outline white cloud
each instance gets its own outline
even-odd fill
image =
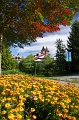
[[[69,34],[70,28],[70,26],[66,26],[65,28],[65,26],[61,26],[61,30],[57,32],[51,33],[45,33],[43,38],[38,37],[37,40],[37,42],[33,43],[29,46],[25,46],[24,49],[18,48],[19,47],[15,48],[14,47],[14,52],[15,50],[14,54],[18,54],[19,53],[21,55],[26,56],[32,53],[33,54],[40,52],[43,46],[48,48],[50,52],[50,53],[53,57],[55,54],[56,49],[55,44],[56,40],[58,39],[62,39],[64,44],[66,45],[67,41],[68,38],[67,38]]]

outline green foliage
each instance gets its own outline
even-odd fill
[[[5,75],[12,74],[24,74],[24,73],[17,69],[12,69],[14,70],[4,70],[2,71],[2,75],[7,74]]]
[[[17,67],[17,63],[12,57],[10,49],[6,44],[3,44],[2,47],[2,69],[5,70],[9,70],[13,69]]]
[[[52,75],[53,66],[52,62],[53,64],[53,59],[49,56],[45,56],[43,63],[43,70],[44,74],[48,76]]]
[[[36,67],[35,65],[36,69],[36,75],[41,75],[39,74],[43,75],[44,74],[43,71],[43,61],[39,61],[41,62],[36,62]]]
[[[72,72],[78,72],[79,70],[79,22],[78,21],[74,21],[74,22],[71,27],[71,31],[69,36],[68,39],[67,43],[68,51],[71,51],[72,58],[71,67]]]
[[[66,48],[65,45],[64,45],[62,40],[59,39],[55,42],[56,46],[56,62],[55,60],[56,64],[55,62],[56,66],[56,70],[58,74],[62,74],[65,73],[66,69],[66,61],[65,52]]]
[[[27,74],[32,74],[33,75],[35,71],[35,65],[34,56],[32,55],[28,55],[27,57],[21,60],[19,64],[19,68],[21,71],[26,73]]]
[[[36,75],[49,76],[51,76],[53,73],[54,66],[54,62],[52,58],[49,56],[45,56],[43,60],[44,61],[36,62]]]
[[[26,120],[26,116],[30,115],[29,110],[30,112],[30,107],[33,108],[35,108],[35,111],[32,113],[30,114],[34,115],[32,114],[36,115],[38,120],[54,120],[58,119],[58,115],[56,113],[56,106],[52,105],[48,102],[46,101],[42,102],[39,100],[35,100],[37,101],[33,100],[32,96],[29,97],[31,98],[27,98],[27,100],[25,102],[25,108],[24,117]]]

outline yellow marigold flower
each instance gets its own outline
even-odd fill
[[[18,113],[17,115],[17,119],[20,120],[22,119],[22,115]]]
[[[76,120],[76,118],[74,117],[72,117],[72,120]]]
[[[21,102],[17,105],[19,106],[23,106],[24,104],[25,103]]]
[[[56,103],[52,101],[51,104],[54,105]]]
[[[36,115],[31,116],[34,118],[32,119],[36,119],[37,118]]]
[[[14,116],[15,117],[13,114],[9,114],[8,117],[10,120],[14,120]]]
[[[12,97],[12,101],[16,101],[16,98],[14,97]]]
[[[71,117],[69,114],[68,119],[71,120],[72,117]]]
[[[35,108],[31,108],[31,112],[34,112],[35,110]]]
[[[7,100],[4,99],[2,99],[1,102],[3,103]]]
[[[5,108],[10,108],[10,103],[6,103],[5,106]]]
[[[2,114],[6,114],[6,113],[5,109],[3,112],[2,110]]]
[[[60,118],[62,115],[60,112],[59,114],[58,114]]]
[[[37,100],[39,99],[36,97],[34,97],[35,102]]]
[[[20,100],[23,100],[23,96],[21,94],[19,97]]]
[[[4,91],[0,94],[5,95],[5,91]]]
[[[48,95],[48,98],[52,98],[52,96],[50,95]]]
[[[27,94],[25,94],[25,97],[28,98],[30,96]]]
[[[12,99],[8,97],[6,100],[9,101]]]
[[[24,108],[22,107],[19,108],[20,111],[24,111]]]
[[[64,113],[68,113],[68,109],[64,109]]]

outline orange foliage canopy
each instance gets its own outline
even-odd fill
[[[42,37],[44,32],[54,32],[60,30],[60,25],[69,25],[74,15],[78,10],[78,8],[77,6],[79,2],[79,0],[76,0],[76,2],[72,0],[6,0],[0,0],[2,1],[1,4],[2,4],[1,9],[1,13],[3,17],[4,15],[3,19],[0,19],[0,30],[2,27],[4,32],[7,28],[14,29],[16,33],[20,35],[22,34],[25,37],[23,38],[34,40],[37,36]]]

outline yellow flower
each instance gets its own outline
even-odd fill
[[[76,118],[74,117],[72,117],[72,120],[76,120]]]
[[[19,102],[18,106],[23,106],[25,104],[22,102],[23,101]]]
[[[17,119],[20,120],[22,119],[22,115],[18,113],[17,115]]]
[[[3,103],[7,100],[4,99],[2,99],[1,102]]]
[[[5,108],[10,108],[10,103],[6,103],[5,106]]]
[[[6,113],[5,109],[3,112],[2,110],[2,114],[6,114]]]
[[[64,113],[68,113],[68,109],[64,109]]]
[[[35,108],[31,108],[31,112],[34,112],[35,110]]]
[[[8,117],[10,120],[14,120],[14,116],[15,117],[13,114],[9,114]]]
[[[28,98],[30,96],[27,94],[25,94],[25,97]]]
[[[11,97],[10,99],[9,97],[5,100],[10,101],[11,101]]]
[[[22,107],[19,108],[20,111],[24,111],[24,108]]]
[[[36,97],[34,97],[35,102],[37,100],[39,99]]]
[[[36,119],[37,118],[36,115],[31,116],[34,118],[32,119]]]
[[[62,115],[60,112],[59,114],[58,114],[60,118]]]

